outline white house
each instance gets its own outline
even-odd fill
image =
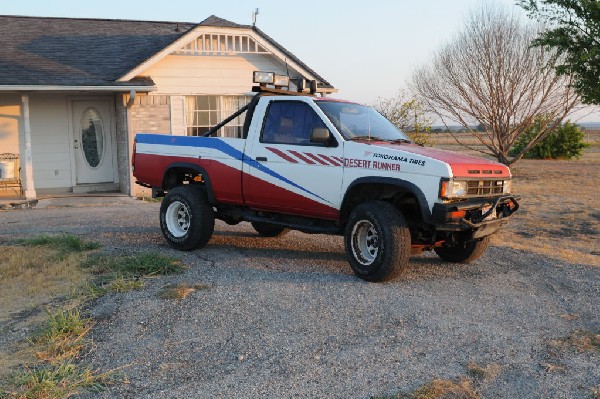
[[[20,174],[24,196],[29,199],[43,194],[117,191],[136,196],[138,186],[132,181],[130,155],[135,132],[145,132],[178,135],[199,135],[250,100],[253,70],[269,71],[318,82],[318,90],[322,95],[337,91],[331,84],[255,26],[241,25],[213,16],[197,24],[168,22],[0,16],[0,154],[19,155],[15,171],[11,169],[6,156],[0,155],[0,186]],[[221,130],[221,135],[236,136],[239,129],[234,125]]]

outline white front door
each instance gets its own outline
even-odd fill
[[[104,100],[72,100],[72,119],[74,147],[76,166],[76,184],[114,182],[113,143],[115,133],[111,116],[111,99]]]

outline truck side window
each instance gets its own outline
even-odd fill
[[[279,102],[272,102],[269,106],[260,141],[265,143],[280,144],[305,145],[317,145],[310,143],[310,139],[312,130],[317,127],[326,128],[325,124],[309,105],[303,102],[291,101],[281,101]]]

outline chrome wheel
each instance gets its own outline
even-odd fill
[[[169,205],[166,211],[165,220],[167,228],[172,235],[177,238],[182,237],[187,233],[190,226],[191,215],[187,207],[181,201],[175,201]]]
[[[379,235],[374,225],[369,220],[361,220],[354,224],[351,235],[351,247],[356,260],[361,264],[367,266],[372,264],[376,258],[379,250]]]

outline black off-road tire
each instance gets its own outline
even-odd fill
[[[383,201],[371,201],[359,205],[351,212],[346,225],[344,239],[346,254],[351,267],[357,276],[367,281],[378,282],[392,279],[401,275],[408,265],[411,249],[411,235],[406,220],[399,210],[391,204]]]
[[[167,242],[170,246],[179,250],[187,251],[199,248],[205,246],[213,234],[215,221],[213,208],[208,204],[206,193],[203,188],[189,185],[176,187],[169,192],[162,201],[160,211],[160,226],[163,234]]]
[[[444,247],[434,248],[434,250],[439,257],[444,260],[455,263],[470,263],[482,257],[486,251],[490,243],[490,236],[487,236],[479,240],[468,242],[464,246]]]
[[[278,237],[284,235],[290,230],[282,226],[277,225],[264,222],[255,221],[251,223],[252,227],[263,237]]]

